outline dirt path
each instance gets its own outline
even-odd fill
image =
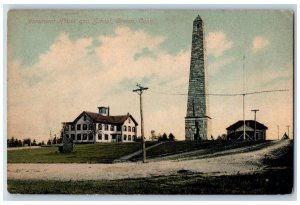
[[[114,163],[122,162],[126,162],[127,161],[133,157],[138,155],[142,153],[142,150],[139,150],[133,153],[122,157],[118,159],[114,160]],[[161,145],[162,144],[167,143],[165,142],[160,142],[158,143],[157,143],[153,145],[146,148],[146,151]]]
[[[41,148],[41,146],[29,146],[25,147],[8,147],[7,150],[14,150],[29,149],[34,149]]]
[[[176,173],[180,170],[189,170],[195,172],[209,173],[215,175],[228,175],[240,173],[246,173],[260,170],[264,168],[260,161],[264,156],[277,149],[287,146],[290,142],[289,140],[285,140],[259,150],[245,153],[220,156],[210,158],[196,159],[180,161],[173,161],[169,160],[145,163],[129,163],[107,164],[7,164],[7,179],[28,179],[51,180],[106,180],[130,178],[148,177],[162,175],[168,175]]]

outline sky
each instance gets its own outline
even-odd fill
[[[20,139],[31,137],[39,141],[48,139],[50,131],[54,134],[58,134],[61,128],[61,122],[72,121],[83,111],[97,112],[97,106],[109,106],[111,115],[131,114],[140,123],[139,96],[132,91],[138,83],[150,88],[143,95],[145,134],[148,139],[152,129],[157,133],[173,133],[178,140],[184,140],[184,118],[186,114],[187,95],[170,95],[161,93],[178,94],[187,94],[191,49],[193,20],[200,15],[204,23],[207,61],[208,93],[227,94],[282,89],[287,89],[288,91],[245,96],[245,119],[254,119],[253,109],[259,109],[256,120],[268,126],[267,139],[277,139],[278,133],[282,136],[289,126],[289,134],[293,135],[293,14],[287,10],[80,10],[21,10],[9,12],[7,33],[7,95],[8,137],[14,136]],[[209,115],[212,119],[212,135],[216,137],[226,132],[226,127],[243,118],[242,97],[209,96]],[[243,84],[243,66],[245,79]]]

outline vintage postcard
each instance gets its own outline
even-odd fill
[[[293,194],[294,186],[294,131],[293,111],[294,89],[294,13],[290,10],[9,10],[8,15],[7,32],[7,191],[11,194],[144,194],[168,195],[235,194]]]

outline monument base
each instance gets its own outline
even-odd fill
[[[211,138],[211,118],[207,116],[202,116],[204,117],[185,117],[185,140],[191,141],[200,140],[207,140]]]

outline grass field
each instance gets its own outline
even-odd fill
[[[8,150],[8,163],[111,163],[115,160],[121,157],[135,152],[141,149],[141,143],[98,143],[96,144],[77,144],[76,147],[75,152],[69,153],[61,153],[58,151],[58,147],[45,147],[34,149]],[[268,142],[250,142],[252,141],[238,143],[234,143],[227,141],[212,141],[183,141],[167,142],[151,149],[147,151],[147,158],[153,158],[197,150],[207,150],[206,153],[213,153],[218,151],[257,144],[263,144],[268,145]],[[142,155],[137,155],[130,160],[135,161],[141,160]],[[147,142],[146,147],[153,145],[156,142]]]
[[[281,170],[271,170],[261,173],[244,175],[224,176],[214,176],[204,175],[200,173],[180,172],[176,175],[134,179],[129,179],[106,181],[69,181],[65,182],[61,181],[38,181],[12,180],[8,180],[8,190],[10,193],[31,194],[288,194],[292,192],[293,175],[291,169],[285,169]]]
[[[76,144],[75,152],[66,154],[58,152],[58,147],[45,147],[34,149],[8,150],[8,163],[110,163],[114,160],[119,158],[125,155],[130,154],[141,149],[141,143],[113,143],[115,144],[107,143],[99,143],[95,144]],[[151,142],[146,145],[151,146]]]

